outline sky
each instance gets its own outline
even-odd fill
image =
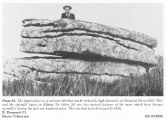
[[[22,24],[22,20],[30,18],[39,19],[47,19],[56,20],[60,19],[62,13],[64,12],[63,7],[64,5],[68,5],[72,6],[71,13],[75,14],[76,19],[85,21],[98,23],[114,27],[122,28],[137,31],[146,34],[152,37],[157,39],[159,45],[155,49],[155,55],[163,55],[163,3],[3,3],[3,16],[2,20],[3,26],[3,58],[9,58],[26,57],[36,55],[38,54],[31,54],[20,52],[19,48],[21,40],[21,36],[20,35],[23,28]]]

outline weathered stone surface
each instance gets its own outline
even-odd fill
[[[98,55],[98,56],[111,58],[119,60],[126,60],[130,61],[147,63],[149,67],[157,64],[157,60],[155,59],[153,47],[157,46],[157,41],[144,34],[123,29],[111,27],[95,23],[87,22],[78,20],[62,19],[55,21],[48,20],[44,19],[27,19],[23,20],[23,24],[24,28],[22,31],[21,35],[23,38],[21,44],[21,51],[31,53],[49,54],[56,55],[58,54],[61,55],[72,53],[71,55],[74,56],[73,54],[82,55]]]
[[[71,33],[84,34],[99,35],[103,36],[114,37],[123,39],[135,42],[146,45],[151,48],[155,47],[157,46],[157,42],[156,39],[152,38],[145,34],[133,31],[125,30],[127,29],[118,28],[107,26],[100,24],[78,20],[64,19],[56,20],[38,19],[26,19],[22,21],[25,28],[22,32],[22,36],[25,37],[40,37],[38,38],[45,37],[54,37],[59,35]],[[35,25],[36,29],[34,27]]]
[[[130,65],[122,63],[108,62],[94,62],[79,60],[65,59],[49,57],[51,58],[42,58],[36,57],[38,58],[30,58],[14,59],[4,60],[3,69],[3,79],[8,80],[12,80],[16,79],[17,80],[24,79],[28,79],[36,81],[41,81],[43,82],[55,79],[62,79],[66,76],[74,79],[75,80],[85,78],[97,80],[102,81],[111,82],[114,80],[132,76],[133,75],[141,75],[145,73],[145,68],[140,66]]]
[[[149,70],[149,74],[150,72],[151,76],[157,76],[158,74],[158,76],[162,81],[163,77],[163,71],[164,67],[163,63],[164,61],[163,60],[163,56],[156,55],[158,56],[155,56],[158,62],[157,66],[151,67]]]
[[[50,54],[55,55],[60,53],[58,52],[68,52],[73,53],[84,54],[89,55],[87,54],[99,55],[103,57],[107,57],[117,59],[133,61],[137,61],[155,65],[157,62],[154,55],[154,50],[153,50],[148,47],[144,45],[140,45],[139,43],[135,43],[130,41],[119,40],[119,41],[108,40],[104,38],[98,37],[88,36],[84,35],[80,36],[74,36],[76,35],[72,36],[64,36],[52,38],[42,38],[38,39],[32,38],[34,39],[26,38],[22,39],[20,46],[21,46],[21,51],[26,52],[33,53]]]
[[[163,56],[158,55],[154,57],[156,58],[158,62],[157,67],[162,67],[163,69],[164,65],[163,62],[164,64],[163,57]]]

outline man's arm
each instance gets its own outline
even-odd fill
[[[61,18],[65,18],[64,13],[62,13],[61,16]]]
[[[75,19],[75,15],[73,13],[73,19]]]

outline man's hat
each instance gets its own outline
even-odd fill
[[[66,7],[70,8],[71,11],[72,7],[70,6],[64,6],[63,9],[67,8]]]

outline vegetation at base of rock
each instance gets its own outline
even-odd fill
[[[149,84],[148,79],[146,74],[143,75],[138,77],[134,77],[128,78],[121,80],[116,80],[115,82],[111,83],[102,82],[98,82],[95,80],[91,80],[87,78],[86,78],[79,80],[74,80],[68,79],[68,76],[64,77],[64,79],[58,79],[48,80],[52,82],[36,82],[23,78],[20,80],[15,80],[12,82],[9,80],[3,80],[3,96],[163,96],[163,68],[159,67],[157,67],[151,71],[149,76],[150,80],[150,87]]]

